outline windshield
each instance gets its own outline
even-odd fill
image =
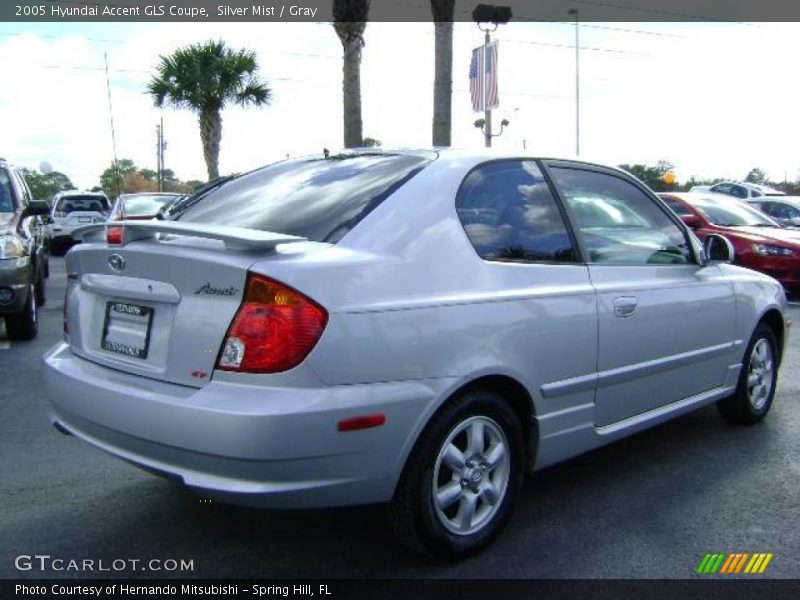
[[[714,201],[706,199],[692,200],[692,205],[698,210],[713,224],[719,226],[728,226],[737,227],[742,226],[765,227],[781,227],[779,224],[757,210],[737,201]]]
[[[122,211],[125,216],[154,216],[162,207],[180,197],[172,194],[166,194],[164,195],[153,195],[127,196],[120,199],[122,206]]]
[[[243,227],[303,237],[313,241],[335,243],[384,200],[429,163],[432,159],[417,155],[375,153],[371,154],[346,154],[332,155],[328,158],[311,158],[285,161],[248,173],[226,182],[194,201],[185,201],[183,210],[176,204],[177,214],[175,218],[183,221]]]
[[[15,211],[14,202],[12,197],[10,181],[7,172],[0,168],[0,213],[10,213]]]
[[[59,200],[56,209],[56,213],[61,213],[63,215],[73,212],[107,212],[109,207],[107,199],[103,196],[89,195],[70,195]]]

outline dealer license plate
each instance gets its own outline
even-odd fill
[[[151,307],[115,301],[111,301],[106,303],[106,312],[101,345],[104,350],[139,359],[147,359],[153,312]]]

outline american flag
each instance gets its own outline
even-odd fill
[[[473,49],[469,72],[471,101],[474,112],[482,112],[489,109],[499,108],[499,100],[497,80],[498,49],[497,42],[492,42],[487,47],[487,54],[488,66],[484,62],[484,46]]]
[[[483,46],[473,49],[469,72],[470,90],[473,112],[484,112],[484,93],[483,88],[484,74],[483,51]]]
[[[495,109],[499,107],[498,82],[497,72],[498,58],[498,42],[491,42],[487,48],[488,51],[486,72],[486,109]]]

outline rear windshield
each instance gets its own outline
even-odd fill
[[[161,208],[168,203],[173,201],[179,196],[171,195],[149,195],[145,196],[133,196],[122,198],[122,210],[126,216],[133,216],[156,215]]]
[[[354,155],[350,154],[310,159],[290,160],[274,164],[234,179],[209,193],[194,204],[181,213],[181,204],[175,206],[175,218],[185,221],[243,227],[303,237],[312,241],[336,243],[379,204],[429,163],[432,159],[415,155],[370,154]]]
[[[108,211],[109,207],[107,199],[101,196],[94,196],[88,195],[82,196],[77,195],[61,198],[56,209],[59,212],[67,214],[73,212],[104,212]]]

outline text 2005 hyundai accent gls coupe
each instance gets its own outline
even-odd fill
[[[177,478],[208,497],[268,507],[311,507],[391,502],[398,532],[408,542],[431,554],[456,558],[486,545],[508,520],[525,471],[540,469],[716,401],[724,417],[741,424],[758,422],[770,409],[787,326],[784,291],[774,279],[726,263],[732,251],[724,237],[710,236],[704,248],[677,217],[643,185],[621,171],[585,163],[449,151],[344,153],[282,162],[212,185],[174,205],[162,221],[123,221],[83,233],[85,242],[69,252],[64,341],[46,353],[44,374],[55,426],[136,465]]]

